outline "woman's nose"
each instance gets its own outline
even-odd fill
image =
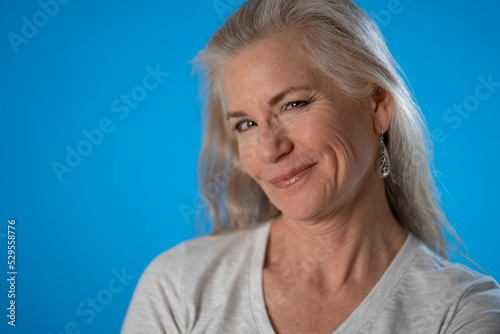
[[[291,151],[293,147],[293,143],[283,130],[278,128],[266,127],[260,127],[258,130],[258,155],[261,161],[266,162],[276,162],[282,157],[287,154]]]

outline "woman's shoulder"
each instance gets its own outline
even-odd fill
[[[437,254],[426,246],[423,242],[419,241],[417,245],[417,250],[415,258],[410,268],[410,273],[421,277],[427,286],[432,286],[432,282],[438,285],[445,285],[453,286],[458,289],[462,289],[481,282],[485,282],[494,287],[499,288],[498,284],[493,277],[481,272],[474,270],[463,264],[445,258]]]
[[[400,283],[399,291],[411,291],[410,297],[407,301],[407,305],[419,305],[441,320],[443,324],[447,324],[450,331],[461,329],[465,333],[475,333],[482,330],[486,333],[490,333],[489,327],[498,329],[500,325],[500,286],[494,278],[486,274],[481,273],[462,264],[445,259],[428,248],[424,243],[419,241],[416,246],[415,256],[411,261],[406,274]]]
[[[201,307],[207,310],[219,310],[221,301],[227,299],[224,291],[231,290],[231,283],[237,287],[245,282],[252,252],[257,239],[266,237],[266,222],[247,229],[199,237],[184,241],[161,253],[152,260],[141,275],[128,310],[122,333],[136,333],[141,331],[151,333],[161,332],[178,333],[189,332],[188,328],[197,317],[197,313]]]
[[[382,304],[377,306],[371,319],[364,328],[365,332],[430,333],[497,333],[500,326],[500,288],[497,282],[492,277],[471,269],[464,265],[450,261],[435,253],[411,233],[405,244],[388,271],[381,280],[378,291],[388,291],[388,298],[383,298]]]
[[[234,269],[234,264],[245,260],[252,250],[256,238],[267,237],[265,231],[269,222],[264,222],[240,230],[226,231],[218,234],[201,236],[186,240],[163,252],[158,255],[150,262],[143,275],[165,276],[166,271],[172,272],[174,270],[180,269],[193,275],[197,272],[206,270],[215,266],[220,267],[231,264]]]

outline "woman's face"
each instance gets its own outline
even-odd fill
[[[314,70],[291,44],[284,39],[274,36],[245,49],[225,64],[223,82],[228,122],[235,131],[242,167],[262,188],[272,202],[284,215],[297,220],[319,219],[333,213],[340,208],[361,198],[365,189],[377,180],[374,170],[375,156],[377,151],[379,134],[386,129],[379,119],[381,109],[372,98],[356,101],[341,93],[334,83]]]

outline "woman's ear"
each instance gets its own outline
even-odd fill
[[[387,131],[389,127],[392,114],[393,99],[391,95],[387,91],[377,85],[373,90],[370,99],[371,110],[372,112],[374,130],[377,134],[381,134]]]

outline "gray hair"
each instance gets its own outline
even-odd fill
[[[200,176],[214,224],[213,234],[226,230],[243,229],[257,222],[265,221],[280,214],[254,180],[241,170],[235,138],[225,123],[225,110],[221,80],[221,71],[225,62],[245,48],[263,39],[279,33],[286,33],[312,66],[331,79],[348,95],[355,98],[364,98],[381,88],[389,93],[393,100],[390,127],[384,138],[391,162],[391,174],[385,181],[386,195],[394,216],[405,229],[411,232],[437,253],[447,257],[443,227],[454,233],[444,214],[431,172],[429,134],[422,115],[402,77],[402,72],[390,53],[378,28],[365,12],[349,0],[249,0],[242,5],[212,37],[205,50],[200,53],[196,60],[201,66],[205,76],[207,99],[207,108],[205,116],[205,136],[199,162]],[[225,182],[212,182],[214,175],[225,176]]]

